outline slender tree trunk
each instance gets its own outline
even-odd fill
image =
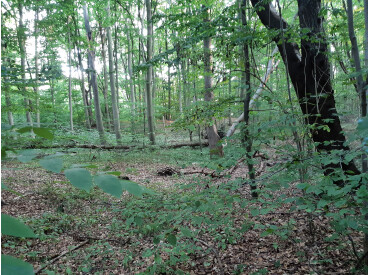
[[[73,120],[73,116],[72,97],[72,73],[71,54],[71,46],[70,35],[70,31],[68,34],[68,54],[69,72],[69,88],[68,93],[69,105],[70,123],[70,127],[71,131],[74,131]]]
[[[357,91],[359,95],[361,104],[361,116],[364,117],[367,115],[367,111],[366,90],[365,85],[362,74],[361,68],[361,64],[358,47],[357,40],[354,29],[353,20],[353,7],[352,0],[347,0],[347,10],[348,26],[349,36],[351,43],[352,49],[351,47],[352,56],[354,61],[355,69],[357,74],[356,79],[357,87]]]
[[[104,130],[100,106],[99,95],[97,84],[95,67],[94,60],[94,53],[92,47],[92,34],[90,28],[88,14],[86,5],[84,5],[83,8],[84,18],[86,31],[89,44],[88,54],[89,64],[89,69],[91,76],[91,84],[93,89],[94,97],[95,114],[97,127],[99,134],[101,144],[105,144]]]
[[[167,116],[167,120],[171,120],[171,75],[170,71],[171,67],[170,63],[168,60],[168,65],[167,82],[167,86],[168,98],[167,113],[166,118]],[[169,36],[168,38],[167,28],[166,31],[166,36],[165,45],[166,53],[168,50],[168,42]]]
[[[21,68],[22,86],[23,86],[21,90],[23,91],[25,108],[26,114],[26,120],[32,127],[32,118],[30,110],[30,102],[28,98],[27,99],[26,83],[25,85],[26,79],[26,68],[25,63],[26,58],[25,39],[24,33],[23,16],[23,7],[21,3],[19,3],[19,24],[17,33],[20,50],[21,60]]]
[[[127,32],[128,50],[128,61],[127,61],[129,77],[130,94],[131,108],[131,123],[132,129],[134,129],[135,117],[135,96],[134,89],[133,76],[132,61],[133,63],[132,54],[132,49],[131,44],[132,39],[131,35],[128,30]]]
[[[111,31],[110,26],[106,28],[108,40],[108,50],[109,70],[110,84],[111,96],[112,104],[113,118],[115,135],[116,135],[117,144],[121,144],[120,122],[119,114],[116,96],[115,81],[114,73],[113,56],[113,52],[112,47],[113,47]],[[109,19],[110,17],[110,10],[109,1],[108,4],[107,10],[108,16]]]
[[[38,31],[39,11],[38,7],[36,7],[35,14],[35,60],[35,83],[36,103],[36,121],[37,127],[40,127],[40,112],[39,91],[38,81],[39,77],[38,58]]]
[[[5,80],[2,88],[5,95],[5,100],[7,111],[9,125],[13,126],[14,124],[14,120],[12,110],[11,112],[12,104],[11,99],[9,93],[9,87],[8,82],[9,80],[8,73],[1,75],[3,76]],[[10,66],[9,58],[5,58],[5,61],[3,65],[8,69]],[[3,45],[2,46],[2,52],[4,56],[5,54],[6,48],[5,44]]]
[[[179,64],[177,71],[178,79],[178,95],[179,111],[181,115],[183,112],[182,95],[181,77],[181,69]]]
[[[112,124],[111,126],[110,113],[109,108],[107,95],[108,91],[108,77],[106,61],[106,57],[105,42],[106,44],[105,36],[103,32],[103,29],[100,22],[99,23],[99,28],[101,39],[101,51],[103,63],[103,67],[104,85],[103,91],[104,101],[105,111],[107,122],[108,128],[110,131]]]
[[[89,108],[87,100],[86,92],[85,87],[85,74],[82,62],[82,59],[78,42],[75,42],[75,46],[77,51],[78,64],[78,68],[80,72],[81,76],[80,83],[82,99],[83,99],[83,105],[85,117],[85,121],[87,129],[91,129],[91,122],[88,108]],[[75,36],[78,37],[80,36],[78,27],[76,21],[74,17],[72,17],[73,21],[74,21],[75,31]]]
[[[147,69],[146,80],[146,87],[147,109],[148,125],[149,133],[149,137],[152,144],[155,144],[154,123],[153,111],[152,94],[152,81],[153,83],[152,74],[152,65],[149,65]],[[152,58],[152,42],[153,30],[151,1],[149,0],[145,0],[147,12],[147,62],[150,62]]]
[[[204,78],[205,92],[204,97],[205,101],[209,102],[213,101],[214,97],[213,90],[212,64],[211,43],[211,36],[206,36],[203,41],[204,47]],[[221,144],[219,144],[220,138],[217,132],[216,122],[212,117],[212,125],[207,127],[207,134],[209,143],[210,153],[210,158],[217,156],[223,156],[223,149]],[[205,11],[204,12],[204,18],[203,20],[206,25],[209,25],[210,21],[210,9],[202,5],[202,7]]]
[[[364,0],[364,18],[365,24],[364,41],[364,64],[365,68],[368,68],[368,0]]]
[[[321,4],[320,0],[312,0],[308,1],[298,0],[300,27],[308,31],[306,35],[301,41],[301,50],[296,43],[290,41],[289,33],[285,33],[284,40],[281,42],[281,35],[277,34],[273,39],[277,44],[283,60],[288,69],[289,75],[299,100],[300,107],[304,115],[306,115],[306,123],[313,126],[311,132],[312,138],[316,145],[316,149],[320,152],[325,152],[329,153],[334,150],[339,150],[344,152],[349,151],[349,147],[345,143],[345,138],[336,109],[333,89],[332,89],[330,77],[330,68],[327,53],[327,44],[325,40],[322,24],[323,20],[319,15]],[[289,28],[287,22],[281,18],[271,4],[267,4],[260,0],[250,0],[256,10],[259,17],[264,25],[269,28],[278,31]],[[358,174],[360,173],[352,160],[348,163],[342,162],[335,164],[323,165],[325,175],[333,175],[335,183],[341,186],[345,184],[342,180],[336,180],[334,175],[337,169],[341,169],[347,174]]]
[[[255,181],[255,170],[253,164],[253,160],[252,158],[253,154],[252,149],[253,141],[248,128],[250,114],[249,109],[251,98],[251,93],[250,66],[249,49],[248,42],[244,42],[242,46],[243,52],[244,76],[245,82],[241,84],[245,86],[244,111],[245,128],[244,133],[243,141],[245,145],[246,151],[246,157],[248,169],[248,174],[251,181],[251,188],[253,197],[258,197],[256,190],[257,189]],[[242,26],[245,27],[247,26],[246,13],[246,0],[241,0],[240,2],[241,20]]]

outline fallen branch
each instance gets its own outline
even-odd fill
[[[252,108],[256,101],[259,97],[271,74],[277,67],[280,61],[279,59],[276,63],[277,64],[273,64],[274,59],[274,55],[278,52],[278,47],[276,46],[271,55],[271,59],[269,60],[266,72],[258,88],[252,98],[249,104],[249,109],[253,109]],[[244,113],[242,113],[238,118],[232,125],[227,132],[226,137],[229,137],[233,135],[236,129],[236,127],[240,122],[244,121]]]
[[[126,145],[103,145],[81,144],[67,144],[65,145],[57,145],[45,146],[41,145],[33,146],[33,145],[23,148],[17,148],[17,150],[26,149],[42,149],[63,148],[73,148],[94,149],[108,150],[125,149],[142,149],[147,148],[151,145],[146,146]],[[189,147],[208,146],[208,141],[202,141],[204,142],[187,143],[183,143],[167,145],[161,145],[158,147],[162,148],[166,148],[171,149],[179,148],[187,146]]]
[[[215,255],[220,271],[219,274],[223,275],[225,274],[222,262],[221,261],[220,257],[217,250],[212,246],[209,245],[204,241],[200,239],[196,238],[194,238],[194,240],[201,243],[212,250]]]
[[[35,270],[34,274],[38,274],[44,269],[48,266],[52,264],[57,261],[64,256],[69,253],[80,248],[89,242],[89,240],[87,240],[85,241],[73,248],[69,250],[64,251],[64,252],[59,255],[43,266],[42,266]]]

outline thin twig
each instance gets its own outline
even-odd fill
[[[38,269],[33,273],[38,274],[44,269],[48,266],[59,260],[61,258],[70,252],[71,252],[80,248],[89,242],[89,240],[87,240],[83,242],[70,250],[67,250],[63,252],[58,256],[53,259],[49,262],[43,266],[38,268]]]
[[[218,251],[212,246],[208,244],[204,241],[200,239],[196,238],[194,238],[194,240],[199,242],[211,249],[215,255],[215,256],[217,260],[218,266],[219,264],[219,270],[220,268],[219,274],[223,275],[225,274],[222,262],[221,261]]]

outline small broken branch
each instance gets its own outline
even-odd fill
[[[194,238],[194,240],[201,243],[207,247],[211,249],[215,256],[219,267],[219,274],[223,275],[225,274],[222,262],[218,252],[214,247],[208,244],[204,241],[200,239],[196,238]]]
[[[48,266],[52,264],[57,261],[64,256],[69,253],[80,248],[89,242],[89,240],[86,240],[73,248],[69,250],[67,250],[63,252],[59,255],[53,259],[49,262],[35,270],[34,274],[38,274],[44,269]]]

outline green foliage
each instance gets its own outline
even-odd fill
[[[89,192],[93,186],[92,182],[92,178],[90,173],[87,169],[83,168],[72,168],[64,171],[64,173],[67,178],[71,183],[75,187],[85,191]]]
[[[29,227],[22,223],[16,219],[6,214],[1,214],[1,233],[5,235],[8,235],[18,237],[32,238],[36,237],[36,236]]]
[[[8,255],[3,255],[2,253],[1,258],[1,273],[5,275],[22,274],[26,275],[30,275],[34,274],[32,265],[28,263],[22,261],[18,259]]]
[[[112,176],[112,175],[101,174],[94,177],[95,184],[100,187],[103,191],[112,195],[118,198],[122,195],[123,189],[123,187],[117,177]]]

